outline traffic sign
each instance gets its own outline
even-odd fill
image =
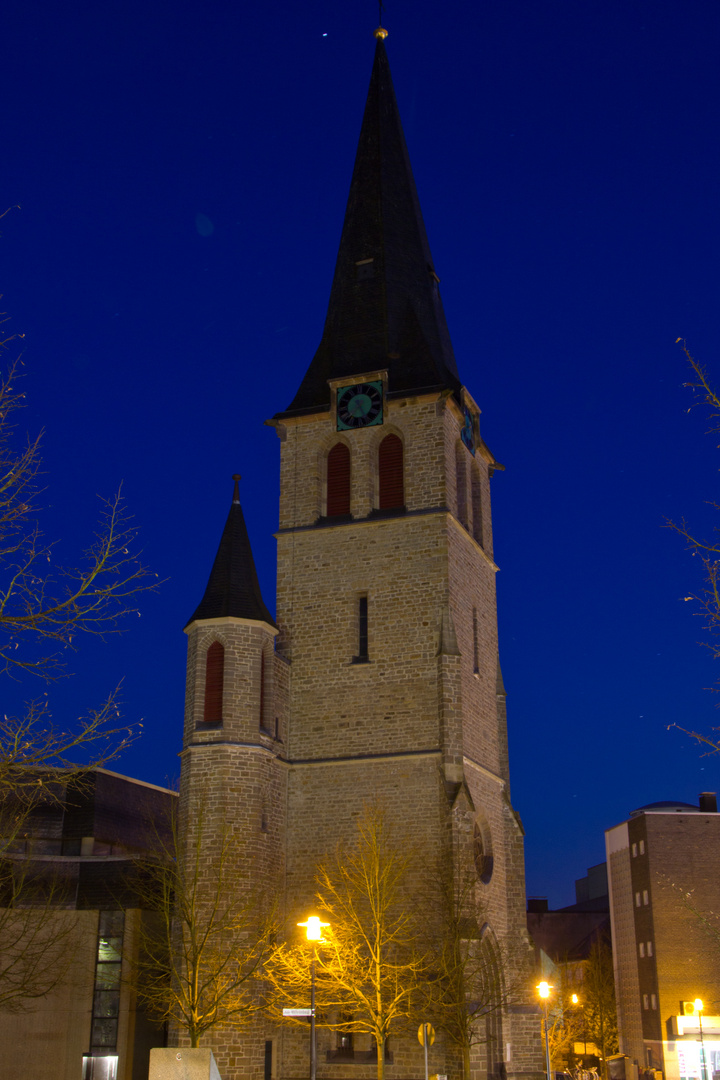
[[[311,1017],[313,1014],[313,1008],[283,1008],[282,1012],[283,1016],[296,1017]]]
[[[418,1031],[418,1038],[421,1045],[425,1047],[425,1033],[427,1032],[428,1045],[432,1045],[435,1040],[435,1031],[433,1027],[430,1023],[420,1024]]]

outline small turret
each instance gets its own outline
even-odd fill
[[[234,490],[232,503],[203,598],[189,621],[188,626],[197,620],[215,619],[230,616],[261,621],[274,627],[275,623],[263,601],[249,539],[239,498],[240,474],[233,474]]]

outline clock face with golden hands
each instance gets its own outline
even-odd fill
[[[382,424],[383,420],[383,389],[381,380],[355,384],[338,388],[337,393],[337,430],[350,430]]]

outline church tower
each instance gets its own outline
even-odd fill
[[[341,844],[352,841],[364,804],[380,804],[412,839],[418,880],[442,863],[460,875],[471,872],[483,925],[477,930],[499,963],[512,955],[515,1003],[488,1017],[485,1043],[472,1052],[473,1077],[536,1078],[542,1070],[539,1021],[532,999],[531,954],[526,932],[522,826],[510,800],[504,689],[499,664],[489,479],[500,466],[481,437],[478,406],[458,373],[407,151],[385,50],[386,31],[380,29],[323,336],[292,402],[272,419],[281,445],[276,625],[262,603],[239,504],[234,502],[206,595],[189,625],[188,708],[182,778],[190,787],[208,784],[228,815],[258,831],[261,799],[274,831],[265,849],[269,874],[282,866],[284,911],[290,927],[313,910],[313,869]],[[307,1073],[307,1034],[283,1028],[274,1035],[265,1080],[301,1078]],[[370,1043],[350,1059],[337,1060],[337,1034],[318,1028],[318,1079],[373,1076]],[[416,1038],[391,1036],[387,1080],[422,1074],[423,1057]],[[212,649],[225,649],[222,723],[203,713],[212,681]],[[463,1061],[440,1034],[430,1056],[430,1070],[460,1080]],[[243,1066],[220,1072],[224,1080],[259,1079],[259,1050],[246,1051]],[[278,727],[266,726],[260,702],[271,697]],[[244,594],[234,605],[225,602],[231,592]],[[223,777],[233,775],[239,782],[229,789]]]

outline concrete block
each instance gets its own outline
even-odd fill
[[[208,1048],[153,1048],[150,1052],[149,1080],[221,1080],[212,1051]]]

